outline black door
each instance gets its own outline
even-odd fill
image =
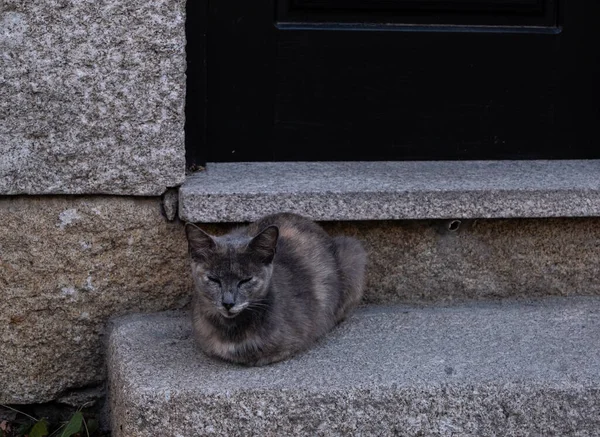
[[[206,64],[207,80],[206,144],[198,150],[201,160],[223,161],[470,159],[599,158],[600,70],[598,43],[600,39],[600,0],[272,0],[259,2],[244,0],[211,0],[208,7]]]

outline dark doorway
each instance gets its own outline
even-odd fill
[[[204,3],[206,23],[206,75],[190,74],[191,89],[206,77],[206,124],[188,110],[188,125],[201,132],[202,141],[187,142],[198,161],[381,160],[600,158],[598,127],[600,119],[600,57],[594,41],[600,40],[600,2],[594,0],[271,0],[263,2],[223,0]]]

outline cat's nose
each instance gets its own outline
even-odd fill
[[[222,304],[224,308],[228,311],[235,305],[235,295],[229,291],[225,291],[222,296]]]

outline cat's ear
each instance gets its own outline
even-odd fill
[[[279,230],[277,226],[269,226],[263,230],[251,240],[251,241],[248,245],[249,249],[259,256],[264,263],[270,263],[275,255],[277,243],[279,235]]]
[[[213,238],[195,225],[188,222],[185,226],[186,235],[188,240],[189,251],[193,259],[199,261],[206,260],[211,252],[216,248],[216,244]]]

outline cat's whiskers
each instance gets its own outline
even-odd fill
[[[254,308],[254,309],[258,308],[271,309],[271,305],[267,304],[262,304],[258,303],[260,304],[251,304],[246,308]]]
[[[269,305],[264,304],[256,305],[250,304],[246,309],[246,311],[251,312],[255,314],[269,314],[269,315],[273,313],[273,308]]]

